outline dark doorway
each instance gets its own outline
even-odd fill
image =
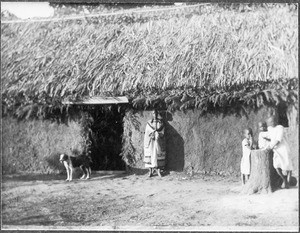
[[[285,127],[289,127],[289,124],[287,114],[288,108],[286,104],[284,103],[279,103],[276,108],[276,113],[278,117],[278,124],[283,126]]]
[[[89,111],[92,120],[90,128],[89,137],[91,143],[90,148],[90,153],[92,160],[92,170],[125,170],[125,163],[120,155],[122,148],[123,122],[123,118],[125,114],[118,105],[112,105],[108,107],[96,107],[91,111]]]

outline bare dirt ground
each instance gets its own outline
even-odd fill
[[[248,229],[260,227],[264,229],[285,229],[291,231],[298,231],[298,187],[293,187],[289,189],[280,189],[270,194],[243,195],[239,193],[240,183],[238,177],[228,178],[217,176],[195,175],[191,178],[183,173],[172,173],[161,178],[157,176],[150,178],[146,175],[122,174],[117,175],[93,174],[91,180],[80,180],[76,179],[71,182],[65,182],[65,175],[34,175],[2,177],[2,229],[9,229],[33,226],[46,227],[66,227],[72,229],[79,227],[96,227],[109,226],[113,229],[120,227],[160,228],[167,227],[175,229],[187,227],[193,227],[197,229],[204,227],[242,227]]]

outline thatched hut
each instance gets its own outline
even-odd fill
[[[1,59],[3,147],[3,172],[23,171],[52,172],[58,170],[57,153],[64,151],[68,152],[71,147],[90,151],[98,162],[94,169],[123,169],[122,161],[114,164],[115,160],[125,161],[128,166],[142,168],[142,144],[144,127],[150,115],[148,111],[158,107],[163,113],[167,126],[167,169],[183,171],[192,167],[197,171],[230,174],[238,174],[241,152],[242,128],[251,127],[257,134],[257,122],[265,118],[272,111],[278,114],[282,124],[287,127],[296,172],[298,167],[298,20],[297,11],[284,7],[258,8],[244,12],[222,9],[215,6],[193,8],[193,13],[176,11],[173,17],[161,12],[152,21],[148,14],[90,18],[73,20],[1,24]],[[126,96],[130,103],[123,105],[64,105],[63,101],[76,102],[92,96],[110,97]],[[111,140],[106,135],[116,135]]]

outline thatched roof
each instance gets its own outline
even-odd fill
[[[2,103],[14,111],[25,107],[34,106],[60,107],[62,100],[72,100],[94,95],[107,96],[119,96],[126,95],[132,102],[134,108],[144,108],[152,106],[169,107],[173,109],[199,108],[204,110],[209,106],[227,106],[237,103],[244,105],[260,106],[266,103],[285,101],[292,103],[297,102],[298,74],[298,18],[297,11],[290,11],[287,7],[279,8],[263,8],[241,13],[215,8],[205,13],[186,16],[182,14],[166,19],[144,20],[145,15],[120,16],[112,18],[88,18],[84,20],[72,20],[53,22],[1,24],[1,59]]]

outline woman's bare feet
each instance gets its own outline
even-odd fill
[[[282,189],[288,189],[289,187],[288,183],[285,181],[284,181],[281,186]]]
[[[158,176],[161,177],[162,177],[160,170],[161,169],[157,169]]]
[[[148,177],[152,177],[152,169],[150,168],[149,170]]]

